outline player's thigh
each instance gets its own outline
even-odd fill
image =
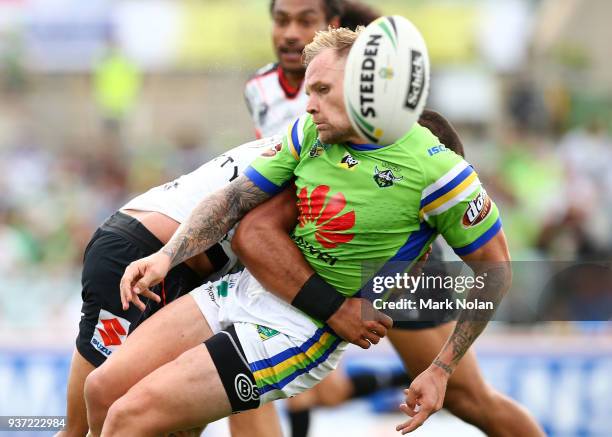
[[[197,304],[191,295],[186,295],[168,305],[140,325],[126,340],[122,347],[116,350],[107,360],[104,365],[95,371],[97,377],[103,379],[105,386],[117,393],[121,394],[138,381],[159,367],[175,359],[184,352],[203,342],[212,335],[212,331]]]
[[[416,376],[429,367],[444,345],[454,329],[455,323],[449,322],[431,328],[421,329],[393,329],[389,331],[388,338],[400,356],[407,370],[411,375]],[[457,368],[448,382],[447,395],[447,400],[454,395],[454,391],[467,392],[485,391],[486,386],[478,365],[476,357],[471,347],[461,360]]]
[[[230,432],[232,437],[282,437],[282,431],[276,409],[274,403],[271,402],[256,409],[245,411],[241,413],[230,416],[229,421]]]
[[[201,344],[188,350],[175,359],[165,364],[149,374],[136,384],[112,406],[103,429],[112,435],[126,428],[117,428],[117,415],[128,415],[128,420],[135,421],[141,426],[145,426],[152,433],[163,433],[194,428],[217,420],[231,414],[231,406],[215,365],[206,346]]]

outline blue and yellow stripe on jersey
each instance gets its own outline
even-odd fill
[[[312,337],[300,346],[292,347],[269,358],[250,363],[250,368],[255,379],[261,395],[273,390],[280,390],[299,376],[305,374],[325,361],[337,348],[342,341],[325,328],[319,328]]]
[[[294,158],[298,161],[300,160],[300,157],[304,133],[303,133],[306,116],[302,116],[289,126],[286,138],[287,138],[287,143],[289,150]]]
[[[456,165],[444,175],[423,190],[420,205],[420,217],[425,218],[439,214],[451,208],[473,193],[476,188],[480,186],[480,182],[477,174],[472,167],[467,162],[463,161]]]

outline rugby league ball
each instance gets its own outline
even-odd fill
[[[379,18],[366,27],[360,34],[350,50],[347,60],[344,78],[344,103],[353,128],[365,139],[375,144],[384,145],[392,144],[404,136],[418,120],[424,108],[428,94],[430,77],[429,59],[425,42],[417,28],[407,19],[398,15]]]

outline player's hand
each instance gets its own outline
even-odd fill
[[[360,298],[347,298],[340,308],[327,320],[327,324],[343,339],[364,349],[368,349],[373,344],[378,344],[381,338],[385,337],[388,329],[391,329],[393,322],[391,318],[373,307],[372,303],[366,299]]]
[[[446,391],[449,374],[437,366],[430,365],[427,369],[415,378],[408,389],[404,390],[406,397],[406,402],[400,405],[400,410],[412,418],[397,426],[396,430],[401,432],[402,435],[414,431],[423,424],[428,417],[442,408]]]
[[[145,304],[141,301],[140,296],[144,296],[159,303],[161,298],[149,289],[164,279],[170,268],[170,258],[162,252],[157,252],[149,256],[133,262],[128,265],[120,282],[120,291],[122,306],[123,310],[127,310],[130,303],[134,304],[143,312],[145,308]]]

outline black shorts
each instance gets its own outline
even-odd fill
[[[420,313],[417,320],[410,320],[412,315],[407,312],[394,318],[393,328],[404,330],[419,330],[433,328],[447,323],[455,319],[453,313],[443,314],[438,311],[427,313]],[[423,268],[422,272],[424,276],[441,276],[443,277],[450,272],[447,271],[448,265],[443,262],[443,254],[441,246],[435,242],[432,245],[432,251],[428,259]],[[443,300],[452,296],[452,292],[445,290],[434,290],[436,300]]]
[[[85,251],[82,278],[82,298],[83,302],[76,346],[80,354],[89,362],[96,367],[100,366],[137,326],[165,305],[202,284],[203,280],[192,270],[184,264],[180,264],[171,270],[162,283],[151,289],[162,298],[160,304],[142,297],[147,307],[143,313],[132,304],[126,312],[122,308],[119,290],[119,283],[128,264],[157,251],[162,247],[162,243],[137,220],[118,211],[106,221],[94,234]]]

